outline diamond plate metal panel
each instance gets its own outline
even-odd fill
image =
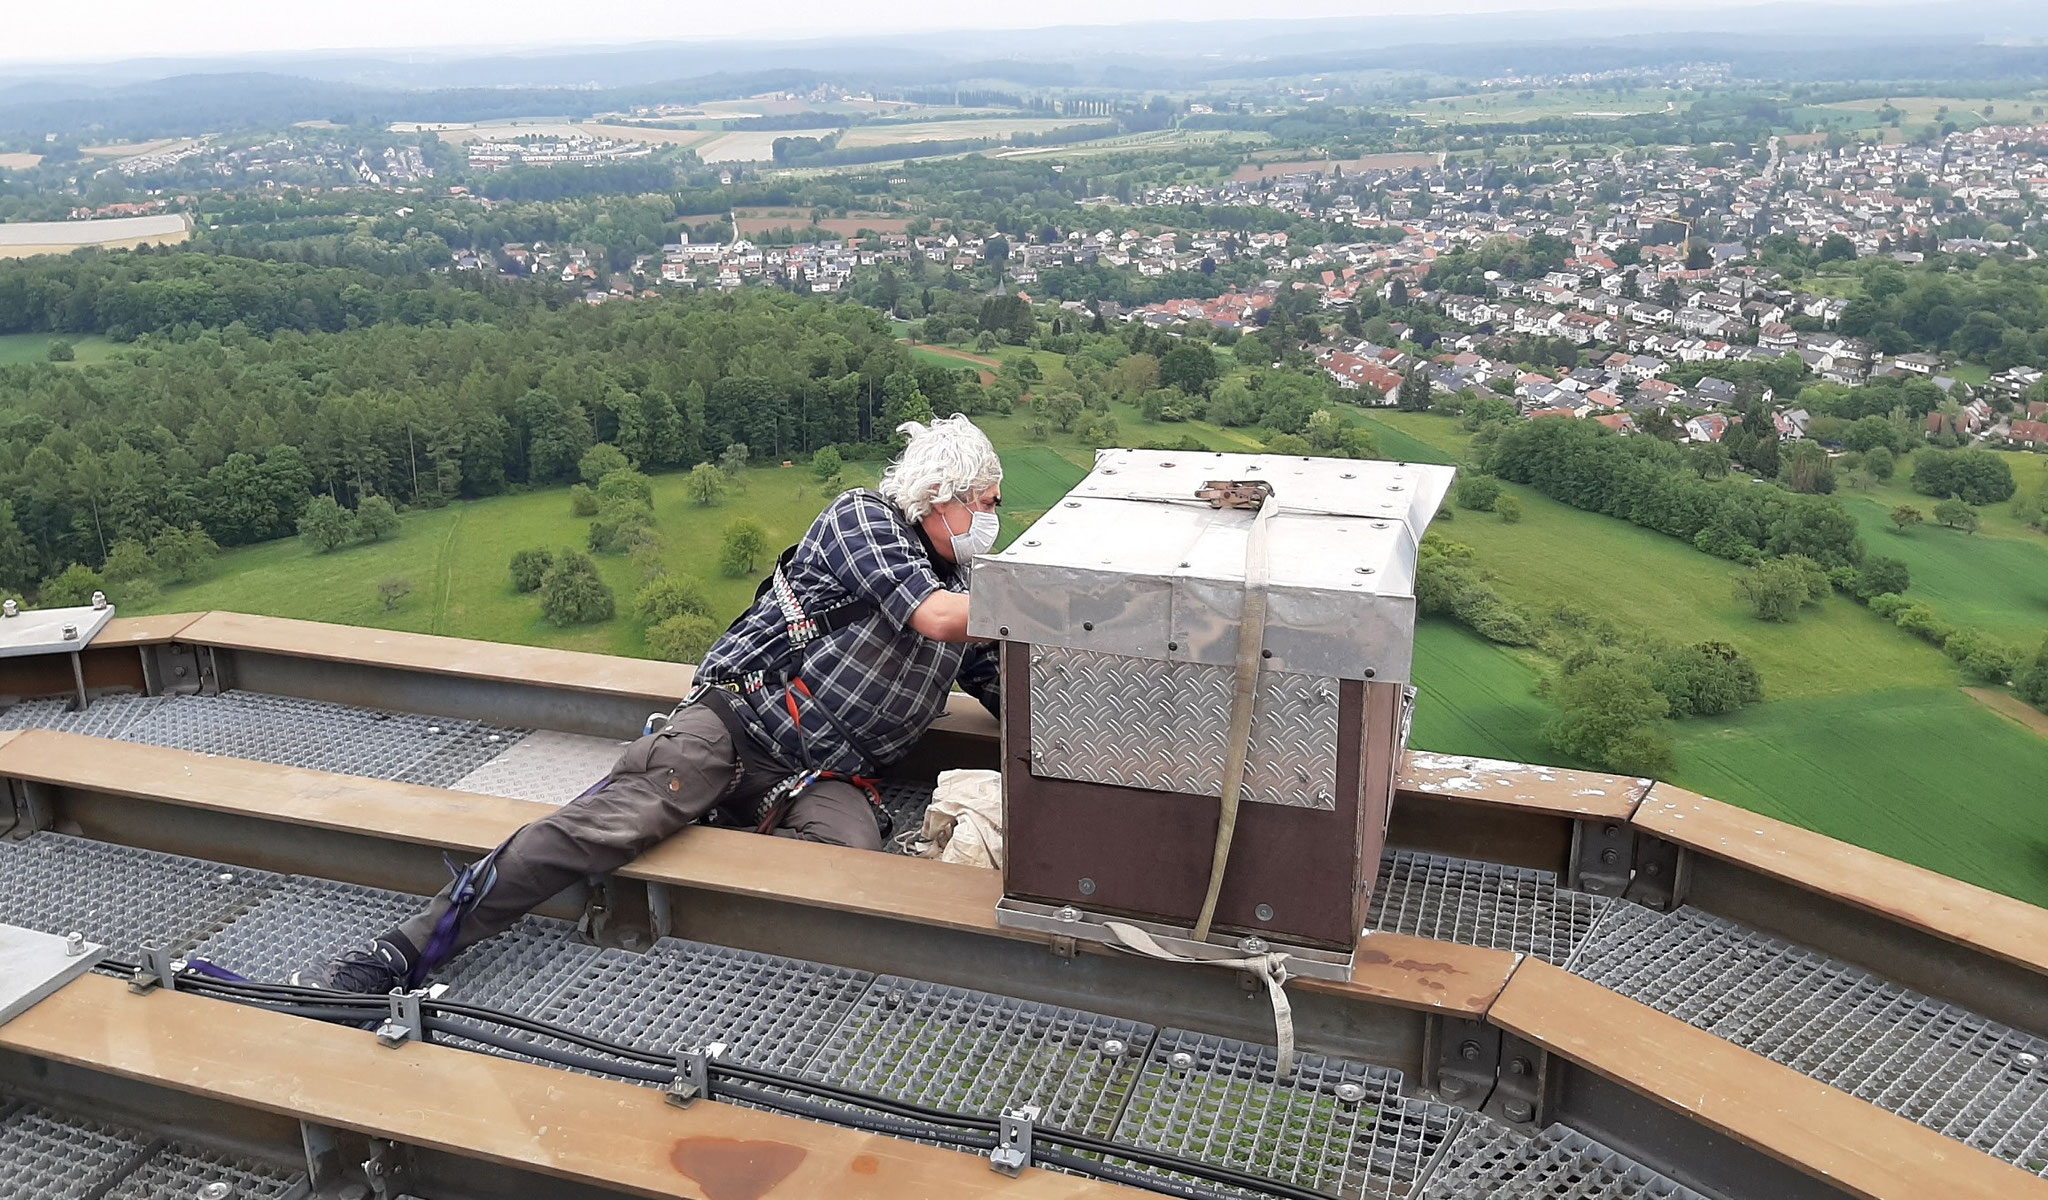
[[[991,1115],[1028,1104],[1038,1106],[1045,1125],[1105,1136],[1112,1130],[1153,1037],[1153,1026],[958,988],[893,977],[879,977],[871,985],[804,1074],[810,1078],[959,1113]]]
[[[168,951],[183,952],[244,914],[281,883],[284,877],[243,868],[94,841],[44,831],[19,841],[0,840],[0,922],[61,936],[75,930],[108,947],[109,957],[136,962],[142,941],[153,941]]]
[[[1118,1140],[1244,1170],[1346,1198],[1406,1196],[1454,1130],[1460,1111],[1445,1105],[1402,1097],[1400,1072],[1341,1059],[1302,1054],[1288,1082],[1274,1083],[1276,1055],[1269,1047],[1180,1030],[1162,1030],[1156,1037],[1115,1134]],[[1339,1098],[1338,1089],[1348,1085],[1357,1099]]]
[[[1447,1150],[1439,1167],[1419,1194],[1420,1200],[1702,1200],[1708,1198],[1567,1127],[1554,1124],[1531,1139],[1475,1114],[1467,1114],[1467,1124]]]
[[[122,1177],[147,1151],[149,1139],[128,1131],[27,1103],[0,1121],[0,1194],[11,1200],[85,1200],[99,1196],[108,1185]]]
[[[1367,922],[1372,929],[1529,954],[1564,966],[1590,933],[1609,900],[1559,887],[1555,873],[1403,850],[1385,854]]]
[[[1636,904],[1616,903],[1571,968],[1584,977],[1991,1155],[2048,1178],[2048,1042],[1916,992],[1823,954],[1690,908],[1660,915]]]
[[[1234,676],[1233,668],[1034,645],[1029,666],[1033,768],[1040,775],[1203,796],[1221,795]],[[1244,781],[1244,798],[1255,802],[1334,810],[1337,779],[1338,692],[1336,680],[1268,671],[1260,675]]]

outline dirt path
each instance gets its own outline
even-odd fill
[[[995,372],[1001,365],[999,360],[951,348],[917,342],[911,339],[902,339],[904,344],[931,354],[957,360],[981,368],[981,384],[988,387],[994,382]]]
[[[1964,692],[1993,711],[2031,730],[2044,738],[2048,738],[2048,714],[2036,709],[2014,696],[2007,693],[1986,688],[1963,687]]]

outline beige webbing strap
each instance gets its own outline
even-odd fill
[[[1232,846],[1242,790],[1262,654],[1266,620],[1268,568],[1267,527],[1277,507],[1270,486],[1260,482],[1210,483],[1197,494],[1218,507],[1256,507],[1257,512],[1247,539],[1244,596],[1217,836],[1206,893],[1192,936],[1199,942],[1209,936]]]
[[[1287,954],[1275,952],[1232,958],[1196,958],[1165,949],[1143,930],[1123,922],[1109,921],[1103,923],[1112,940],[1108,944],[1129,952],[1165,961],[1208,965],[1248,971],[1265,983],[1274,1012],[1277,1056],[1276,1080],[1285,1080],[1291,1075],[1295,1056],[1295,1042],[1290,1003],[1284,991]]]

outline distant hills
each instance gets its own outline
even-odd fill
[[[1659,65],[1690,59],[1730,62],[1738,75],[1769,79],[1828,81],[1971,80],[1984,87],[2048,76],[2048,5],[2031,0],[1947,0],[1923,5],[1773,4],[1690,8],[1416,15],[1335,20],[1186,22],[798,40],[706,40],[526,53],[309,54],[131,61],[96,65],[9,65],[0,61],[0,139],[18,140],[55,132],[124,139],[285,124],[294,121],[476,120],[494,117],[574,115],[650,100],[691,101],[834,83],[881,88],[999,82],[1030,88],[1195,89],[1246,77],[1279,79],[1374,68],[1476,79],[1512,72],[1551,74]]]

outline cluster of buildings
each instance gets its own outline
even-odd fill
[[[652,146],[647,142],[577,135],[566,137],[540,136],[473,142],[467,146],[467,163],[473,170],[490,171],[514,167],[547,167],[573,165],[598,165],[645,157],[652,153]]]

